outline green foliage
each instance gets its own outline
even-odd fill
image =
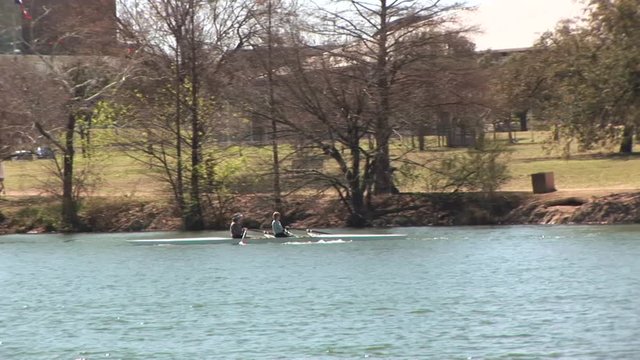
[[[117,125],[120,118],[124,117],[129,110],[127,106],[111,101],[104,100],[99,102],[95,107],[93,117],[93,123],[95,127],[100,128],[111,128]]]
[[[47,232],[54,232],[61,228],[60,209],[59,205],[51,206],[53,205],[46,205],[48,206],[28,207],[21,208],[13,217],[11,221],[19,227],[19,232],[26,232],[35,229],[40,228]]]
[[[396,170],[394,178],[395,183],[398,187],[403,188],[410,187],[421,180],[423,175],[419,170],[417,166],[408,163],[404,163]]]
[[[632,128],[640,125],[640,22],[640,0],[591,0],[584,18],[576,22],[566,21],[561,23],[555,31],[543,35],[533,50],[522,56],[515,56],[505,64],[497,91],[511,107],[511,111],[531,110],[549,122],[550,127],[555,127],[558,135],[554,140],[558,141],[563,137],[575,138],[583,148],[587,149],[617,140],[629,143]]]
[[[430,190],[435,191],[473,191],[494,192],[503,184],[509,180],[508,170],[504,156],[505,153],[503,148],[495,145],[487,149],[477,150],[470,150],[465,153],[454,153],[446,157],[432,170],[431,175],[428,180]]]
[[[250,192],[258,186],[262,178],[259,174],[263,174],[267,171],[269,164],[268,162],[271,155],[269,148],[245,148],[238,146],[233,146],[228,148],[213,148],[206,152],[204,160],[199,171],[204,174],[205,188],[212,192],[216,191],[228,193],[237,193]]]
[[[228,213],[234,204],[234,198],[236,194],[245,193],[251,193],[270,190],[270,184],[264,181],[270,177],[262,175],[268,171],[271,152],[269,148],[232,146],[227,148],[211,147],[204,154],[204,160],[196,171],[200,172],[202,181],[201,188],[206,207],[205,211],[210,214],[210,225],[217,228],[226,226]]]

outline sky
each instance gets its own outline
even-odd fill
[[[548,30],[553,30],[557,22],[562,19],[581,15],[583,7],[577,0],[456,0],[471,5],[476,5],[478,9],[474,13],[465,15],[463,19],[466,23],[477,25],[482,32],[477,34],[470,34],[471,40],[475,42],[477,50],[492,49],[502,49],[528,47],[533,45],[534,41],[544,32]],[[0,0],[5,5],[15,7],[15,2],[7,0]],[[332,2],[332,0],[313,0],[317,3],[326,5]]]
[[[473,14],[466,14],[461,19],[466,23],[476,25],[481,29],[483,33],[473,34],[469,36],[476,44],[476,50],[495,49],[503,49],[529,47],[546,31],[553,30],[558,22],[563,19],[576,17],[582,14],[584,5],[580,3],[587,0],[444,0],[445,3],[459,2],[478,7]],[[336,0],[311,0],[322,7],[331,4]],[[428,3],[433,0],[423,2]]]
[[[534,41],[545,31],[554,29],[557,22],[561,19],[575,17],[581,15],[583,6],[574,0],[475,0],[467,2],[478,7],[476,12],[468,16],[468,22],[479,26],[483,33],[470,36],[475,43],[478,50],[491,49],[502,49],[528,47],[533,45]]]

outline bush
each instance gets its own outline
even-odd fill
[[[83,208],[81,213],[83,220],[87,227],[86,231],[103,232],[124,231],[126,232],[146,230],[166,209],[162,203],[155,201],[151,203],[140,199],[134,199],[123,197],[115,197],[113,198],[94,198],[87,202]]]
[[[18,232],[27,232],[34,229],[41,229],[47,232],[52,232],[57,231],[60,227],[60,220],[59,216],[60,212],[59,206],[53,206],[33,207],[29,206],[19,210],[12,219],[12,223],[18,228]]]
[[[493,192],[510,179],[504,156],[506,152],[503,147],[497,145],[493,145],[488,148],[478,150],[474,149],[462,154],[453,154],[443,159],[431,172],[429,179],[429,184],[430,190],[441,191],[474,191]]]

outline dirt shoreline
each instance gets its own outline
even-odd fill
[[[627,224],[640,223],[640,190],[583,189],[579,190],[566,190],[545,194],[534,194],[525,192],[469,193],[441,194],[405,193],[374,198],[371,227],[433,226],[500,225],[563,224]],[[86,232],[120,232],[175,231],[180,230],[180,220],[170,206],[151,198],[95,197],[87,200],[81,212],[81,216],[87,227]],[[57,203],[54,197],[13,196],[0,198],[0,234],[57,232]],[[339,228],[345,226],[346,212],[335,199],[309,197],[287,201],[284,223],[292,228]],[[233,212],[243,212],[245,216],[245,226],[256,229],[268,228],[272,209],[268,196],[248,195],[237,198],[232,208],[209,218],[209,230],[222,230],[227,228],[227,219]]]

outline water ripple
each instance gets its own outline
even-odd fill
[[[86,235],[64,244],[61,238],[3,238],[0,256],[0,359],[271,359],[325,359],[348,358],[403,359],[640,359],[640,252],[639,227],[558,227],[456,228],[408,228],[400,231],[409,234],[409,240],[343,243],[338,246],[267,246],[135,247],[124,245],[125,236]]]

